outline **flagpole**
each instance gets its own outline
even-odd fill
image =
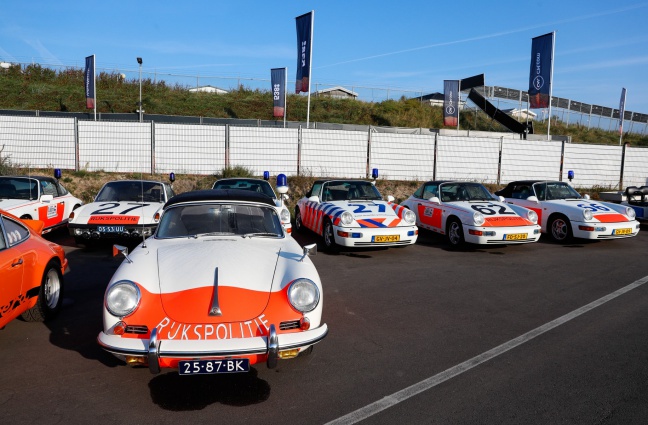
[[[620,103],[619,114],[619,130],[620,136],[619,143],[620,147],[622,144],[623,126],[625,107],[626,98],[627,94],[627,91],[624,87],[622,90],[622,94]]]
[[[314,9],[311,12],[311,24],[310,45],[310,49],[309,56],[310,54],[309,63],[308,93],[307,110],[307,128],[309,128],[310,105],[311,95],[311,86],[313,65],[312,62],[313,43],[314,25]]]
[[[93,55],[93,83],[94,103],[94,121],[98,120],[97,119],[97,102],[96,81],[96,57],[97,56]]]
[[[547,140],[551,139],[550,138],[551,114],[551,109],[553,85],[553,69],[554,65],[555,47],[555,30],[552,33],[552,44],[551,67],[549,95],[549,111],[547,131]]]
[[[460,123],[459,125],[460,118],[460,114],[461,94],[461,80],[458,80],[457,85],[457,96],[458,100],[457,105],[457,130],[459,130],[459,129]]]
[[[287,105],[287,90],[288,76],[287,78],[288,72],[288,67],[285,67],[284,78],[285,76],[284,87],[284,122],[283,127],[286,128]]]

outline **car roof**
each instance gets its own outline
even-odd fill
[[[45,180],[46,181],[53,181],[57,180],[53,177],[47,176],[31,175],[33,176],[24,176],[11,175],[7,176],[0,176],[0,178],[18,178],[31,179],[35,179],[41,181]]]
[[[214,201],[237,201],[263,203],[274,207],[275,205],[274,200],[268,196],[264,194],[247,190],[231,189],[208,189],[204,190],[200,190],[187,192],[172,197],[164,206],[164,208],[175,204],[187,202]]]
[[[140,183],[138,182],[152,183],[156,183],[165,185],[166,183],[162,181],[152,180],[129,179],[128,179],[126,180],[113,180],[106,183],[106,184],[115,183],[126,183],[133,182]]]
[[[511,182],[507,184],[508,185],[506,186],[523,184],[532,185],[536,183],[546,182],[549,183],[565,183],[555,180],[543,180],[539,179],[537,180],[520,180]]]

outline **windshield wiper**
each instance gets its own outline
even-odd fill
[[[187,236],[197,239],[198,237],[209,236],[227,236],[234,235],[234,233],[230,232],[209,232],[205,233],[201,233]]]
[[[268,232],[254,232],[252,233],[247,233],[242,235],[243,239],[244,238],[248,237],[249,238],[253,236],[268,237],[279,237],[280,235],[276,233]]]

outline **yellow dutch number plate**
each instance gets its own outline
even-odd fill
[[[624,235],[633,233],[631,228],[624,228],[622,229],[616,229],[614,233],[616,235]]]
[[[387,235],[383,236],[374,236],[374,242],[378,243],[381,242],[396,242],[400,240],[400,235]]]
[[[509,234],[505,235],[505,240],[522,240],[527,239],[527,234],[525,233],[521,233],[517,234]]]

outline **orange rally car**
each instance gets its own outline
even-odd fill
[[[35,220],[22,220],[0,209],[0,330],[12,319],[20,316],[27,321],[42,321],[52,318],[60,310],[63,298],[63,275],[68,263],[62,247],[40,237],[45,223]]]

